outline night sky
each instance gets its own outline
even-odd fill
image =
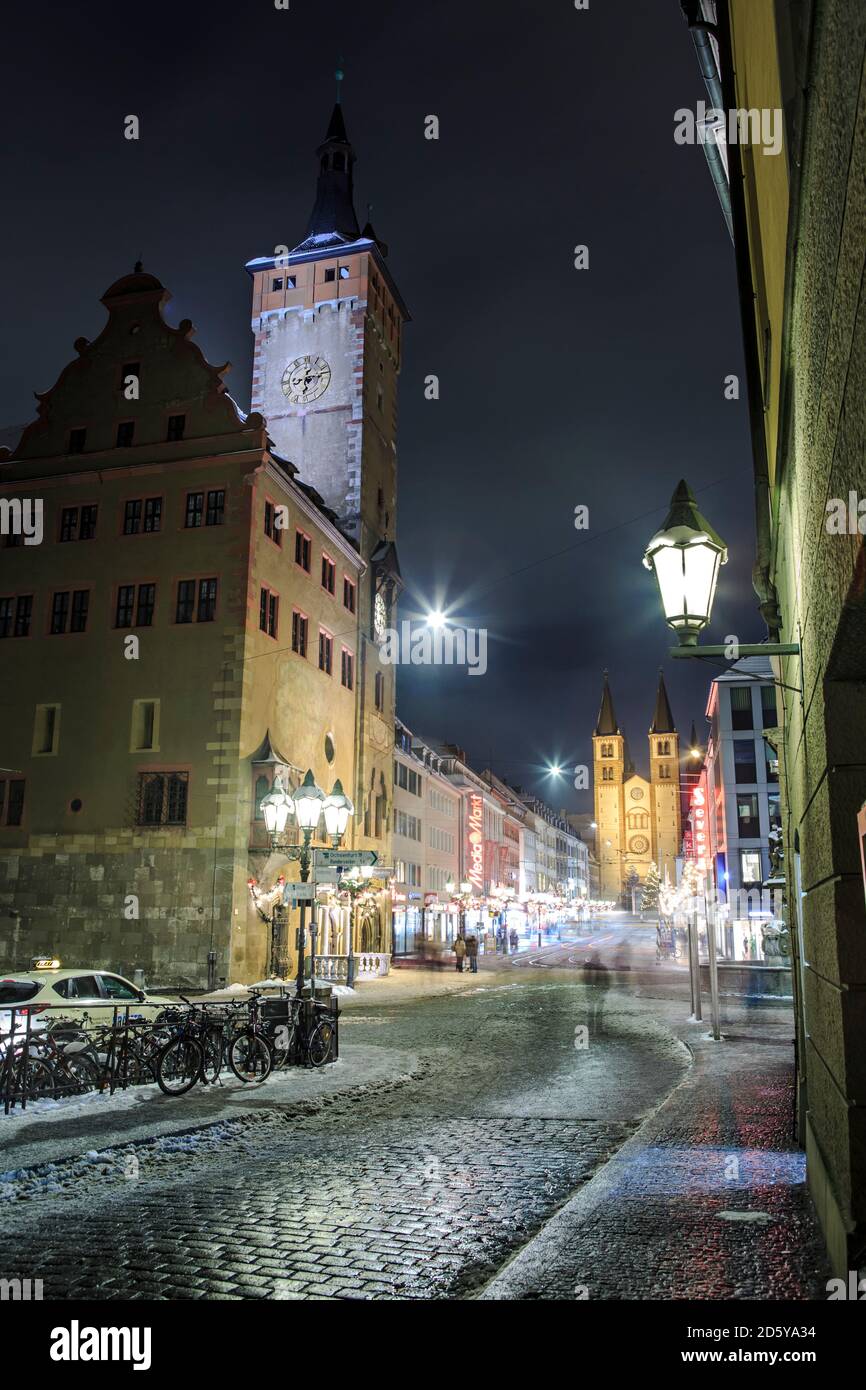
[[[0,425],[22,424],[34,416],[32,392],[52,386],[79,335],[95,337],[106,318],[98,297],[138,258],[173,291],[169,320],[191,317],[208,360],[234,363],[227,389],[248,409],[251,353],[247,259],[302,239],[314,194],[316,159],[334,98],[333,70],[344,55],[343,111],[356,152],[356,210],[390,246],[389,265],[411,311],[400,390],[398,546],[406,586],[402,617],[441,605],[457,620],[490,632],[487,676],[438,668],[403,668],[398,713],[418,735],[462,744],[471,758],[569,808],[587,808],[590,799],[543,777],[547,762],[589,763],[603,667],[609,666],[616,708],[642,768],[660,663],[684,738],[694,717],[700,731],[713,666],[667,661],[668,639],[652,578],[640,565],[646,539],[661,525],[674,484],[684,475],[732,554],[721,576],[710,640],[765,637],[749,581],[754,556],[751,469],[733,253],[700,148],[674,144],[674,111],[705,96],[678,0],[592,0],[584,13],[569,0],[440,0],[436,3],[273,3],[120,5],[96,2],[84,7],[19,5],[6,19],[7,64],[0,93],[4,132],[4,293]],[[722,379],[733,371],[742,377],[743,399],[725,401]],[[140,116],[141,141],[123,139],[123,119]],[[590,532],[574,531],[574,507],[590,507]],[[572,268],[577,243],[589,245],[590,270]],[[424,377],[440,377],[441,399],[425,401]],[[424,140],[424,117],[442,122],[439,142]]]

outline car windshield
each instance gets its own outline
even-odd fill
[[[7,980],[0,980],[0,1005],[16,1005],[31,999],[38,993],[40,986],[39,982],[27,981]]]

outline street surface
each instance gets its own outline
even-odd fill
[[[581,967],[587,955],[581,938],[556,948],[560,969],[547,951],[460,978],[436,972],[402,972],[350,1000],[341,1020],[342,1068],[369,1054],[396,1051],[404,1074],[396,1083],[331,1096],[317,1109],[255,1091],[256,1108],[210,1128],[192,1119],[192,1132],[98,1152],[93,1161],[53,1170],[43,1193],[3,1204],[0,1269],[7,1276],[41,1278],[48,1298],[471,1298],[504,1278],[502,1297],[574,1298],[576,1285],[588,1283],[609,1298],[684,1297],[691,1281],[707,1297],[734,1296],[738,1241],[749,1239],[754,1263],[739,1296],[806,1297],[820,1265],[811,1217],[802,1198],[801,1154],[768,1159],[780,1201],[770,1238],[732,1225],[709,1234],[715,1259],[727,1249],[723,1280],[698,1264],[664,1276],[654,1296],[655,1268],[647,1263],[640,1202],[624,1229],[611,1208],[588,1243],[569,1239],[544,1257],[542,1278],[531,1259],[535,1240],[556,1212],[564,1221],[584,1191],[596,1202],[611,1160],[690,1072],[689,1052],[662,1016],[685,1016],[681,1001],[651,1004],[629,992],[625,972],[606,990],[586,985]],[[676,1199],[694,1162],[686,1129],[667,1123],[630,1178],[630,1195],[661,1203],[656,1266],[665,1241],[677,1270]],[[743,1185],[717,1196],[709,1179],[724,1159],[724,1126],[702,1116],[702,1189],[717,1209],[742,1203]],[[611,962],[625,950],[654,962],[654,928],[617,924],[592,934],[591,944]],[[785,1077],[762,1092],[768,1099],[764,1139],[772,1150],[792,1147],[784,1134]],[[791,1253],[787,1210],[802,1250]],[[766,1052],[759,1049],[756,1065],[766,1081]],[[504,1265],[522,1247],[524,1264]],[[763,1130],[756,1123],[750,1143],[758,1147]],[[690,1233],[699,1254],[701,1222]]]

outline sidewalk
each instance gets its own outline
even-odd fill
[[[668,1025],[690,1050],[694,1063],[665,1101],[646,1119],[639,1130],[491,1281],[478,1296],[483,1299],[621,1300],[712,1299],[825,1299],[829,1270],[818,1225],[805,1186],[805,1157],[792,1138],[793,1024],[788,1014],[727,1004],[721,1044],[707,1037],[707,1024],[680,1022],[665,1001],[659,1000],[657,1016],[668,1014]]]

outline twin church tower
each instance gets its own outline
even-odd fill
[[[660,673],[653,723],[649,731],[650,781],[637,774],[629,754],[628,744],[616,716],[606,671],[601,703],[593,740],[594,786],[594,812],[601,899],[620,900],[633,869],[642,882],[654,862],[663,881],[666,869],[672,882],[676,882],[675,861],[681,846],[681,818],[679,740],[664,682]]]

